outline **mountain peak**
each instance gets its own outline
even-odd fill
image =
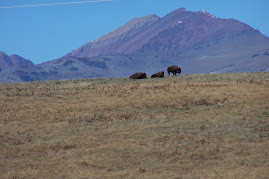
[[[158,52],[172,54],[178,54],[185,53],[196,48],[207,46],[204,44],[214,44],[219,42],[223,39],[231,39],[252,33],[255,30],[248,25],[241,22],[229,19],[224,19],[218,18],[203,10],[195,12],[188,11],[184,8],[179,8],[161,18],[154,14],[146,16],[134,18],[132,19],[122,26],[95,40],[88,43],[66,55],[66,56],[87,57],[91,57],[119,53],[131,54],[137,52]]]
[[[3,71],[8,69],[14,66],[25,67],[34,66],[34,64],[29,60],[27,60],[20,56],[14,54],[9,56],[3,52],[0,51],[0,71]]]
[[[160,19],[160,17],[154,14],[150,15],[140,17],[136,17],[127,22],[126,24],[131,23],[135,23],[139,21],[147,21],[154,20],[158,19],[156,20]]]
[[[6,56],[6,54],[4,52],[0,51],[0,56]]]
[[[125,43],[135,35],[141,32],[145,29],[158,21],[159,21],[160,17],[156,15],[149,15],[147,16],[140,17],[134,18],[132,19],[122,26],[106,34],[95,40],[88,43],[77,49],[66,55],[66,56],[70,56],[85,57],[97,56],[101,54],[107,54],[120,52],[122,51],[119,47],[119,43],[123,44]]]
[[[171,12],[176,12],[174,11],[181,12],[185,12],[187,10],[184,8],[179,8]]]
[[[192,11],[188,11],[184,8],[180,8],[178,9],[177,9],[171,12],[162,18],[180,17],[183,16],[189,13],[190,12]]]

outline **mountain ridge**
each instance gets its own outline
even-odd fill
[[[125,35],[127,40],[123,41],[120,37],[111,43],[107,42],[106,37],[110,39],[114,31],[113,31],[95,40],[88,43],[73,51],[65,56],[89,57],[119,53],[131,54],[136,52],[161,51],[165,53],[174,50],[169,47],[177,45],[181,49],[177,49],[177,53],[181,53],[193,48],[199,39],[203,42],[209,41],[212,35],[216,40],[215,36],[220,36],[217,38],[221,39],[225,37],[225,35],[240,35],[240,33],[255,33],[262,34],[248,25],[234,19],[224,19],[218,18],[204,11],[196,11],[198,12],[186,11],[185,7],[175,10],[160,19],[157,15],[152,15],[159,18],[154,19],[153,23],[146,23],[143,21],[148,26],[142,26],[143,31],[137,30],[128,37],[129,28],[122,33],[119,33],[121,37]],[[145,17],[135,18],[128,22],[124,25],[115,30],[126,29],[130,22],[136,19],[145,19],[150,16],[143,16]],[[172,36],[169,40],[167,32],[171,34],[171,30],[176,37]],[[166,46],[159,41],[166,43]],[[179,34],[181,30],[183,34]],[[95,46],[95,49],[90,47]],[[185,34],[187,37],[183,38]],[[99,45],[101,48],[97,49]],[[167,38],[167,40],[163,39]]]
[[[149,75],[159,71],[166,71],[166,67],[176,64],[182,68],[182,74],[195,73],[227,73],[269,71],[269,38],[264,35],[259,31],[244,23],[234,19],[222,19],[214,16],[205,11],[187,11],[183,7],[172,12],[161,18],[155,14],[132,19],[122,26],[106,34],[95,40],[85,44],[60,58],[37,65],[28,67],[14,67],[0,73],[0,82],[10,82],[33,81],[85,78],[120,77],[126,77],[136,72],[141,71],[145,72]]]
[[[10,55],[5,54],[4,52],[0,51],[0,72],[3,71],[4,71],[13,67],[31,67],[35,65],[29,60],[25,59],[22,57],[14,54]]]
[[[145,26],[149,26],[153,24],[158,20],[161,18],[156,15],[148,15],[150,16],[145,16],[138,18],[134,18],[126,23],[126,24],[120,27],[105,35],[104,35],[97,39],[88,43],[77,49],[69,53],[65,56],[90,57],[102,55],[111,53],[110,52],[104,53],[107,50],[103,48],[105,48],[108,46],[112,46],[114,53],[121,53],[121,51],[117,51],[118,44],[121,43],[125,43],[128,38],[133,35],[140,32],[140,30],[145,28]],[[96,49],[95,45],[98,48],[100,45],[101,49]],[[101,41],[103,41],[103,44],[97,44]],[[109,43],[108,45],[105,43]]]

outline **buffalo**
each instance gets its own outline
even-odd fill
[[[174,73],[172,74],[175,75],[178,73],[179,75],[181,72],[181,68],[180,68],[176,65],[174,65],[169,67],[168,66],[167,71],[170,77],[170,73]]]
[[[146,73],[145,73],[139,72],[141,73],[135,73],[128,78],[132,79],[143,79],[147,78]]]
[[[151,76],[151,78],[163,78],[164,76],[164,72],[162,71],[157,73],[156,73]]]

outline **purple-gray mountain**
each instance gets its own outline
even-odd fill
[[[27,60],[17,55],[11,55],[9,56],[5,54],[6,53],[0,51],[0,72],[4,71],[13,67],[31,67],[35,65],[29,60]]]
[[[233,19],[224,19],[218,18],[204,11],[195,12],[187,11],[183,8],[174,11],[162,18],[155,15],[151,15],[132,19],[124,25],[113,31],[72,51],[61,58],[44,63],[39,65],[26,67],[19,66],[0,72],[0,82],[14,82],[65,79],[87,78],[98,77],[127,77],[136,72],[141,71],[146,72],[149,76],[154,73],[160,71],[166,71],[167,67],[175,64],[182,68],[182,74],[193,73],[217,73],[246,72],[269,71],[269,38],[259,32],[248,25]],[[5,68],[1,62],[0,68]],[[4,60],[0,56],[0,62]]]

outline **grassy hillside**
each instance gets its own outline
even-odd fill
[[[269,73],[250,73],[248,74],[222,74],[188,75],[158,79],[131,80],[123,78],[109,79],[92,79],[11,84],[0,84],[0,178],[148,178],[269,178]]]

